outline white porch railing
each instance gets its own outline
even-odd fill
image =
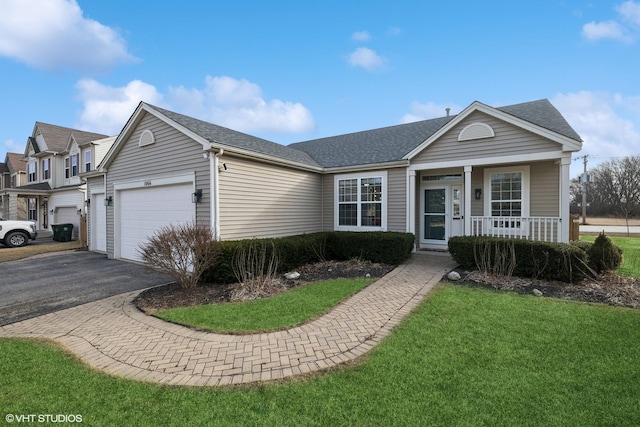
[[[470,234],[474,236],[507,237],[539,241],[556,242],[561,241],[561,219],[557,217],[498,217],[472,216]]]

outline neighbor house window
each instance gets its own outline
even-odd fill
[[[353,230],[386,229],[386,173],[379,172],[350,176],[335,176],[336,205],[336,229]]]
[[[28,164],[28,182],[35,182],[37,179],[37,164],[36,162],[32,162]]]
[[[50,159],[43,159],[42,162],[42,174],[43,180],[47,180],[50,179]]]
[[[70,178],[70,159],[71,158],[67,157],[65,159],[65,178]]]
[[[485,170],[485,191],[487,195],[485,206],[485,215],[493,217],[513,217],[520,218],[529,216],[529,170],[528,166],[520,166],[522,167],[499,169],[489,169]],[[520,219],[494,219],[493,227],[508,228],[518,228],[522,225]]]
[[[91,166],[92,154],[91,150],[87,150],[84,154],[85,172],[90,172],[91,170]]]
[[[71,156],[71,176],[77,176],[79,171],[78,166],[79,168],[79,154],[75,154]]]
[[[28,220],[33,221],[37,221],[37,199],[35,198],[29,198],[28,201]]]

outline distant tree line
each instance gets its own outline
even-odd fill
[[[614,216],[627,219],[636,217],[640,217],[640,156],[633,156],[613,160],[600,164],[588,172],[593,176],[593,182],[587,182],[587,216]],[[579,178],[574,178],[571,183],[571,213],[582,214],[582,184]]]

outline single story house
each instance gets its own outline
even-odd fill
[[[572,153],[581,150],[582,140],[548,99],[495,108],[476,101],[456,115],[307,141],[285,146],[140,102],[98,169],[85,175],[89,202],[89,249],[105,253],[111,258],[139,260],[138,246],[163,225],[194,221],[211,226],[217,238],[225,240],[283,236],[330,230],[411,232],[416,235],[416,249],[446,249],[448,237],[459,235],[491,235],[564,242],[569,240],[569,170]]]

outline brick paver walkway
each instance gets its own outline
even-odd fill
[[[0,327],[0,337],[32,337],[52,339],[61,343],[90,366],[113,375],[160,383],[197,386],[212,386],[273,380],[330,368],[363,355],[380,342],[408,314],[414,309],[446,272],[455,266],[449,255],[433,254],[414,254],[409,261],[347,300],[325,315],[307,324],[291,329],[277,332],[246,335],[227,335],[203,332],[168,323],[142,313],[131,303],[139,291],[124,294],[9,325]]]

